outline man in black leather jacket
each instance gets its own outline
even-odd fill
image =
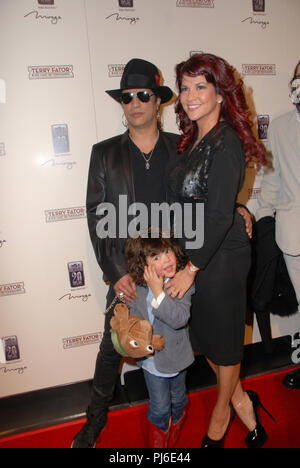
[[[149,62],[135,58],[126,65],[121,81],[120,89],[107,91],[109,95],[121,103],[128,125],[128,131],[93,146],[88,179],[87,198],[87,214],[89,231],[97,260],[102,271],[104,280],[110,283],[107,299],[107,308],[115,298],[131,301],[136,293],[135,285],[128,274],[124,249],[127,227],[123,225],[109,226],[107,237],[101,236],[99,225],[104,216],[103,203],[114,207],[117,222],[132,203],[139,202],[149,207],[152,202],[162,203],[167,200],[165,181],[165,168],[170,156],[176,153],[177,135],[160,131],[157,118],[160,104],[171,100],[173,93],[170,88],[160,85],[160,76],[157,68]],[[110,322],[113,312],[113,306],[105,315],[105,328],[97,359],[90,404],[87,410],[87,422],[73,440],[72,448],[93,448],[99,435],[106,424],[108,407],[113,395],[119,369],[121,357],[113,348],[110,332]]]

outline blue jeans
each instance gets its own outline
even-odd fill
[[[170,416],[172,416],[172,423],[176,424],[181,418],[188,400],[186,394],[186,387],[185,383],[186,379],[186,371],[180,372],[177,376],[168,378],[155,376],[144,370],[143,371],[149,395],[149,407],[147,415],[149,420],[156,426],[163,431],[166,432],[168,428]]]

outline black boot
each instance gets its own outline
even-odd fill
[[[78,432],[74,438],[72,443],[71,448],[95,448],[97,440],[100,434],[104,429],[106,425],[107,421],[107,412],[108,408],[111,398],[104,395],[93,389],[92,392],[92,397],[91,404],[87,410],[87,420],[82,429]]]
[[[88,417],[86,423],[74,438],[72,444],[71,448],[95,448],[97,440],[101,432],[105,428],[106,422],[99,424],[99,421]]]

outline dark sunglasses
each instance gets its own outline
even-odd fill
[[[136,92],[126,92],[121,94],[121,96],[120,100],[125,104],[129,104],[133,99],[135,95],[136,95],[141,102],[146,103],[150,101],[150,97],[154,95],[155,93],[150,94],[148,91],[140,91]]]

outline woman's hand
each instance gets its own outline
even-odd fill
[[[152,291],[155,298],[156,299],[163,291],[164,280],[162,276],[158,276],[155,269],[154,265],[149,265],[144,267],[144,278],[148,286]]]
[[[237,210],[237,211],[244,219],[245,223],[246,231],[250,239],[252,238],[252,231],[253,225],[252,216],[247,209],[242,207],[238,207]]]
[[[193,285],[197,272],[191,272],[187,265],[184,269],[177,272],[173,279],[166,283],[165,287],[165,291],[168,296],[174,297],[178,296],[178,299],[181,299],[188,290]]]

